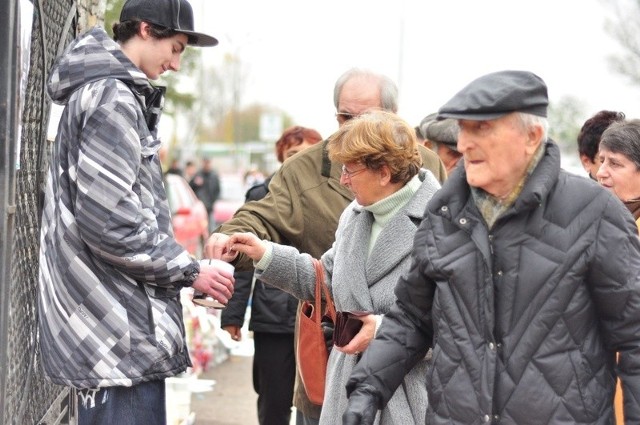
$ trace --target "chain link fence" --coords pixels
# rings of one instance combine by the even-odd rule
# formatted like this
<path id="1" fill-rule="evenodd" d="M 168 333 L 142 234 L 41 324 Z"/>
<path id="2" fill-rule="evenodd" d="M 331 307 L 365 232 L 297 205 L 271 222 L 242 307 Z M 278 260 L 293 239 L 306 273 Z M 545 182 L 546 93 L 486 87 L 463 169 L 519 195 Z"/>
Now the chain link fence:
<path id="1" fill-rule="evenodd" d="M 69 389 L 49 383 L 44 379 L 40 363 L 38 344 L 38 319 L 37 304 L 39 235 L 42 206 L 42 195 L 50 153 L 51 142 L 46 139 L 51 104 L 46 94 L 46 82 L 49 70 L 55 59 L 82 29 L 99 21 L 94 17 L 103 14 L 105 0 L 32 0 L 34 11 L 32 25 L 28 81 L 23 102 L 21 145 L 19 160 L 20 168 L 16 174 L 16 204 L 15 227 L 11 252 L 11 271 L 7 334 L 0 336 L 0 349 L 5 350 L 8 361 L 5 370 L 4 407 L 1 424 L 75 424 L 74 406 L 69 404 Z M 99 14 L 87 13 L 91 10 L 99 10 Z"/>

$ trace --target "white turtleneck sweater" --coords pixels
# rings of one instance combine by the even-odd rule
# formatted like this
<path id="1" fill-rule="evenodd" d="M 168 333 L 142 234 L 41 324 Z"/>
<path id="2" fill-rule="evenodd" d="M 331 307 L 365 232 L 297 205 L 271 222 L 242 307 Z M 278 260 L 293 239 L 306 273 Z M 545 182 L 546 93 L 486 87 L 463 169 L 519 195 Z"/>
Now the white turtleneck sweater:
<path id="1" fill-rule="evenodd" d="M 381 231 L 389 221 L 400 209 L 406 205 L 420 187 L 422 183 L 418 175 L 416 175 L 404 186 L 399 190 L 392 194 L 370 205 L 362 208 L 372 213 L 374 220 L 372 226 L 368 249 L 368 254 L 370 254 Z"/>

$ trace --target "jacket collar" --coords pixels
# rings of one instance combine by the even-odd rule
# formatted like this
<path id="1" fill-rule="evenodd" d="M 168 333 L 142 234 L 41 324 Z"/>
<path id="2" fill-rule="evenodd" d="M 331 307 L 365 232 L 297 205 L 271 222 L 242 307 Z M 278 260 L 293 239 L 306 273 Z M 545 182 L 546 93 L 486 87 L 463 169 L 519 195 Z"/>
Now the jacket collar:
<path id="1" fill-rule="evenodd" d="M 544 155 L 525 184 L 521 193 L 515 201 L 511 210 L 517 212 L 533 208 L 541 204 L 548 195 L 558 178 L 560 170 L 560 152 L 556 143 L 549 138 L 545 144 Z M 466 179 L 464 164 L 460 164 L 452 173 L 443 185 L 442 190 L 435 194 L 427 209 L 432 213 L 447 216 L 451 219 L 457 218 L 468 204 L 472 205 L 473 201 L 469 199 L 471 195 L 471 191 Z"/>
<path id="2" fill-rule="evenodd" d="M 422 184 L 411 199 L 387 224 L 377 238 L 375 246 L 366 262 L 366 281 L 372 283 L 377 281 L 384 276 L 407 256 L 413 248 L 412 240 L 407 240 L 406 236 L 414 234 L 424 215 L 425 207 L 428 201 L 441 186 L 431 172 L 421 169 L 420 174 Z M 358 205 L 354 210 L 367 213 L 366 215 L 371 216 Z M 369 224 L 367 231 L 370 231 L 370 219 Z"/>

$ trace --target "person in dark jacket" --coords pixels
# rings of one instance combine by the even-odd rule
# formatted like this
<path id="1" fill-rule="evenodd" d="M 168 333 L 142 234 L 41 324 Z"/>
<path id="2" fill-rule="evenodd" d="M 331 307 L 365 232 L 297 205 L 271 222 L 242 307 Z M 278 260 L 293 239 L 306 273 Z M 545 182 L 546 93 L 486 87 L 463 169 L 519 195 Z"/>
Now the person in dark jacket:
<path id="1" fill-rule="evenodd" d="M 166 422 L 165 397 L 165 378 L 180 374 L 191 365 L 186 343 L 179 293 L 182 288 L 190 286 L 225 302 L 233 292 L 231 273 L 220 273 L 217 266 L 200 265 L 174 238 L 161 167 L 157 126 L 161 110 L 163 91 L 149 83 L 166 71 L 179 71 L 182 54 L 188 45 L 217 45 L 216 38 L 193 32 L 193 12 L 187 0 L 129 0 L 124 3 L 118 23 L 113 25 L 113 41 L 102 28 L 96 27 L 79 36 L 56 62 L 51 70 L 47 88 L 52 100 L 65 106 L 59 125 L 48 171 L 40 241 L 38 310 L 39 344 L 43 369 L 47 380 L 77 389 L 78 424 L 162 424 Z"/>
<path id="2" fill-rule="evenodd" d="M 457 135 L 459 130 L 456 120 L 450 119 L 438 120 L 434 119 L 425 123 L 422 127 L 421 131 L 425 135 L 425 139 L 431 143 L 431 148 L 437 153 L 444 165 L 448 175 L 452 173 L 453 169 L 460 161 L 462 155 L 457 149 Z"/>
<path id="3" fill-rule="evenodd" d="M 202 168 L 189 180 L 189 184 L 198 198 L 202 201 L 205 206 L 209 220 L 209 231 L 215 226 L 213 215 L 214 204 L 219 198 L 221 189 L 219 176 L 214 169 L 210 158 L 204 158 L 202 161 Z"/>
<path id="4" fill-rule="evenodd" d="M 254 270 L 251 271 L 239 271 L 235 273 L 235 289 L 234 294 L 221 314 L 221 327 L 228 332 L 235 341 L 241 340 L 241 328 L 244 322 L 246 309 L 251 295 L 251 315 L 248 329 L 253 331 L 255 353 L 253 360 L 253 387 L 258 395 L 257 406 L 259 425 L 290 425 L 296 367 L 294 344 L 294 329 L 298 300 L 284 291 L 257 280 L 252 288 Z M 281 163 L 301 151 L 321 141 L 322 137 L 316 130 L 299 126 L 294 126 L 284 131 L 275 145 L 277 159 Z M 266 181 L 249 189 L 246 195 L 246 202 L 262 199 L 269 191 L 270 176 Z"/>
<path id="5" fill-rule="evenodd" d="M 640 424 L 640 242 L 633 218 L 617 197 L 593 181 L 562 171 L 558 146 L 547 137 L 547 87 L 541 78 L 527 71 L 500 71 L 475 79 L 439 109 L 439 118 L 455 118 L 459 123 L 458 148 L 463 155 L 463 166 L 458 166 L 430 202 L 415 237 L 410 271 L 401 277 L 396 288 L 397 301 L 383 321 L 378 334 L 348 380 L 349 404 L 343 415 L 343 424 L 372 424 L 377 411 L 386 404 L 405 374 L 432 349 L 432 356 L 425 380 L 429 397 L 426 423 L 431 425 L 510 424 L 545 425 L 614 423 L 613 397 L 617 375 L 622 381 L 627 424 Z"/>
<path id="6" fill-rule="evenodd" d="M 614 122 L 624 121 L 625 117 L 625 113 L 616 111 L 602 110 L 597 113 L 585 121 L 577 137 L 579 156 L 584 169 L 588 174 L 591 179 L 596 180 L 596 174 L 601 164 L 598 155 L 599 145 L 603 132 Z"/>

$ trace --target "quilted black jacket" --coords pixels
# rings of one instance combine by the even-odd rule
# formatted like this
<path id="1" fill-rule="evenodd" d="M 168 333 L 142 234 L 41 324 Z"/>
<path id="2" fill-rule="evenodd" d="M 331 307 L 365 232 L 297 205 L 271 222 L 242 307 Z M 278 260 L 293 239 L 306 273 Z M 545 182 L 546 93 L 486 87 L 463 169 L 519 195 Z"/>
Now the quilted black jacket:
<path id="1" fill-rule="evenodd" d="M 624 385 L 626 423 L 640 424 L 640 244 L 633 218 L 619 200 L 590 180 L 561 171 L 559 148 L 549 141 L 544 155 L 513 206 L 488 230 L 470 194 L 463 168 L 459 166 L 429 204 L 425 218 L 415 237 L 412 268 L 396 287 L 397 303 L 383 321 L 380 331 L 353 373 L 347 387 L 350 392 L 357 386 L 376 393 L 382 405 L 389 399 L 407 371 L 433 346 L 433 356 L 426 379 L 429 396 L 427 424 L 614 424 L 612 404 L 616 376 L 615 352 L 619 350 L 621 358 L 617 372 Z"/>

